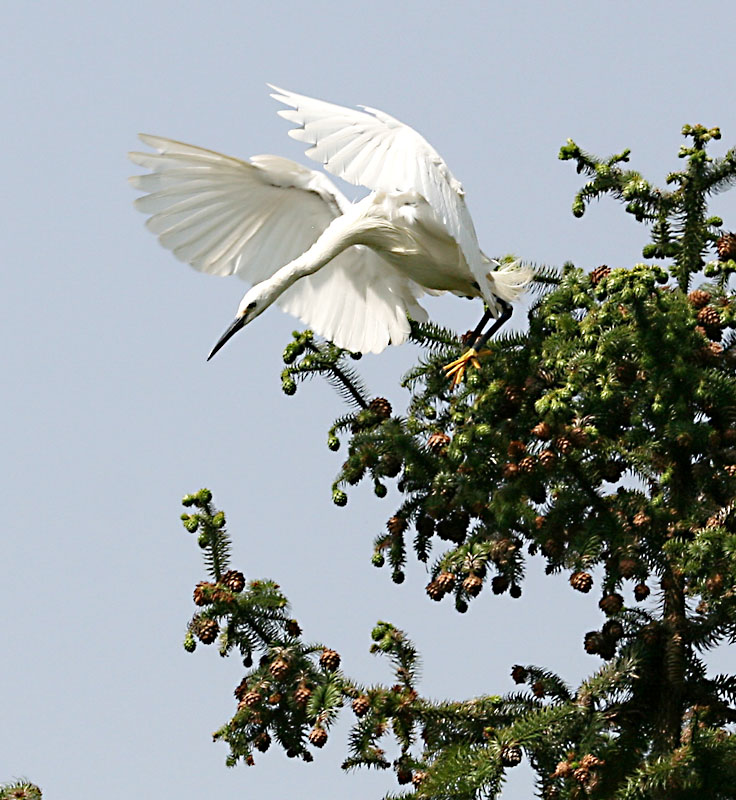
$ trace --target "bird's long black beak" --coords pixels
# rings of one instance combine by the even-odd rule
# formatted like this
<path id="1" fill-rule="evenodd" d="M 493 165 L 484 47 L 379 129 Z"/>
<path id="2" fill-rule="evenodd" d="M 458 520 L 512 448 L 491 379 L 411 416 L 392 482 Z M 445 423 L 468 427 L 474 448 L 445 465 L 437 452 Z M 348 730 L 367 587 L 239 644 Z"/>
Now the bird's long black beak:
<path id="1" fill-rule="evenodd" d="M 218 341 L 207 358 L 207 361 L 211 360 L 215 354 L 219 351 L 232 336 L 244 327 L 246 318 L 244 315 L 235 319 Z"/>

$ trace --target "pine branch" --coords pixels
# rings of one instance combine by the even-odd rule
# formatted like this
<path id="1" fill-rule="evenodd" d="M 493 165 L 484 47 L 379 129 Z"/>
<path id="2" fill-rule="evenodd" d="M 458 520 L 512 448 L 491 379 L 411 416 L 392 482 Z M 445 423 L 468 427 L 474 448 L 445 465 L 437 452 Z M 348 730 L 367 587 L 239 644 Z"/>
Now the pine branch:
<path id="1" fill-rule="evenodd" d="M 32 783 L 24 779 L 19 779 L 9 783 L 0 784 L 0 800 L 42 800 L 42 793 L 39 787 Z"/>
<path id="2" fill-rule="evenodd" d="M 308 330 L 303 332 L 294 332 L 293 336 L 294 340 L 284 349 L 283 360 L 287 365 L 282 374 L 282 389 L 288 396 L 296 393 L 297 381 L 320 374 L 334 387 L 345 401 L 363 409 L 367 408 L 369 403 L 366 390 L 357 372 L 345 362 L 348 357 L 359 358 L 361 354 L 352 354 L 338 348 L 333 343 L 315 344 L 312 332 Z"/>
<path id="3" fill-rule="evenodd" d="M 208 493 L 188 497 L 197 513 L 184 515 L 185 527 L 198 533 L 211 579 L 198 584 L 184 647 L 219 640 L 220 653 L 240 652 L 246 668 L 233 718 L 216 735 L 230 744 L 229 762 L 250 761 L 273 741 L 307 762 L 324 743 L 342 706 L 349 703 L 355 716 L 344 767 L 393 768 L 400 786 L 412 784 L 416 798 L 482 798 L 499 794 L 506 772 L 525 759 L 534 771 L 543 798 L 652 798 L 731 797 L 736 779 L 736 679 L 730 674 L 708 677 L 707 649 L 736 638 L 736 298 L 727 280 L 736 269 L 736 238 L 722 232 L 723 220 L 708 214 L 708 196 L 735 182 L 736 150 L 713 160 L 707 150 L 720 131 L 686 126 L 683 169 L 671 173 L 663 190 L 627 166 L 628 150 L 602 160 L 570 142 L 559 154 L 588 179 L 575 198 L 573 212 L 581 217 L 592 200 L 611 195 L 652 233 L 643 255 L 666 263 L 586 271 L 571 265 L 538 268 L 527 331 L 501 334 L 453 392 L 442 368 L 463 346 L 456 334 L 433 324 L 412 323 L 411 339 L 421 348 L 418 362 L 402 381 L 410 396 L 406 416 L 394 416 L 387 399 L 369 399 L 343 350 L 313 341 L 311 333 L 297 334 L 285 351 L 284 390 L 292 394 L 298 381 L 318 374 L 337 385 L 356 408 L 330 427 L 327 446 L 337 451 L 343 438 L 347 456 L 333 485 L 333 501 L 343 507 L 352 488 L 366 478 L 380 498 L 393 478 L 399 498 L 385 528 L 374 540 L 372 562 L 401 584 L 412 550 L 424 565 L 433 557 L 426 593 L 435 602 L 449 597 L 461 614 L 477 599 L 486 605 L 504 593 L 522 602 L 528 558 L 540 558 L 549 574 L 568 572 L 570 590 L 588 596 L 603 614 L 599 626 L 579 636 L 580 646 L 598 662 L 591 675 L 575 689 L 544 666 L 514 666 L 511 677 L 522 688 L 504 695 L 437 701 L 420 696 L 419 655 L 404 633 L 384 621 L 375 626 L 371 650 L 389 657 L 392 683 L 367 687 L 345 675 L 334 650 L 302 641 L 283 596 L 273 582 L 249 582 L 228 567 L 230 541 Z M 704 267 L 709 281 L 688 294 L 691 281 L 714 250 L 718 258 Z"/>

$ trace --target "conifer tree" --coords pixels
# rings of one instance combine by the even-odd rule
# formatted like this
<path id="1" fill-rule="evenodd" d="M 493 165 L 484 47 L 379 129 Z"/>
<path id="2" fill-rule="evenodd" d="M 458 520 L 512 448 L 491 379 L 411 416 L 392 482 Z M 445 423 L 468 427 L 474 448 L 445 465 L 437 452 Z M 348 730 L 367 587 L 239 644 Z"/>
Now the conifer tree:
<path id="1" fill-rule="evenodd" d="M 591 200 L 610 195 L 651 232 L 641 263 L 628 267 L 538 269 L 526 332 L 502 335 L 461 387 L 453 392 L 441 368 L 464 348 L 461 337 L 431 324 L 413 324 L 412 340 L 423 349 L 420 361 L 402 382 L 410 394 L 406 414 L 396 415 L 385 398 L 371 398 L 357 377 L 351 354 L 297 333 L 284 352 L 283 390 L 292 395 L 302 379 L 319 373 L 336 385 L 355 408 L 336 421 L 327 435 L 330 450 L 345 449 L 344 461 L 332 489 L 335 504 L 346 506 L 349 487 L 368 480 L 380 498 L 393 480 L 403 499 L 374 543 L 373 563 L 400 584 L 409 557 L 432 565 L 426 594 L 463 612 L 482 591 L 521 597 L 528 558 L 544 558 L 547 573 L 567 573 L 571 590 L 587 594 L 601 609 L 601 628 L 580 634 L 580 646 L 600 660 L 592 675 L 575 688 L 543 666 L 508 663 L 518 691 L 439 703 L 422 695 L 417 680 L 418 655 L 406 633 L 379 621 L 372 633 L 372 651 L 387 658 L 392 675 L 385 685 L 366 686 L 343 669 L 339 654 L 327 644 L 305 642 L 285 596 L 273 581 L 247 580 L 229 564 L 229 535 L 207 489 L 185 498 L 184 526 L 198 535 L 209 576 L 193 590 L 197 610 L 188 626 L 185 649 L 217 642 L 222 655 L 237 650 L 246 670 L 234 693 L 234 714 L 215 735 L 229 746 L 228 764 L 249 763 L 274 744 L 306 762 L 325 744 L 336 716 L 348 706 L 354 716 L 344 767 L 372 767 L 395 772 L 398 797 L 451 800 L 501 796 L 505 774 L 526 759 L 535 772 L 538 797 L 563 799 L 672 800 L 736 797 L 736 674 L 711 675 L 706 664 L 708 648 L 736 638 L 736 299 L 728 280 L 736 268 L 736 234 L 724 232 L 722 220 L 708 214 L 708 198 L 736 181 L 736 150 L 714 159 L 706 148 L 721 136 L 717 128 L 684 127 L 683 170 L 671 173 L 661 190 L 627 167 L 629 151 L 601 160 L 568 141 L 559 154 L 589 178 L 572 203 L 575 216 L 582 216 Z M 399 757 L 389 760 L 385 743 L 394 739 Z"/>
<path id="2" fill-rule="evenodd" d="M 25 780 L 17 780 L 9 783 L 0 784 L 0 800 L 42 800 L 42 793 L 38 786 Z"/>

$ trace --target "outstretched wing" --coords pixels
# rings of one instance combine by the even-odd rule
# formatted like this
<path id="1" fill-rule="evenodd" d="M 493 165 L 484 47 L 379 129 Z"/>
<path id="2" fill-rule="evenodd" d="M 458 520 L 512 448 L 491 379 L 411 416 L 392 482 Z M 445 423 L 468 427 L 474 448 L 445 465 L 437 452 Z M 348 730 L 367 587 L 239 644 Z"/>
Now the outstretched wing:
<path id="1" fill-rule="evenodd" d="M 282 308 L 300 319 L 322 336 L 338 346 L 352 351 L 379 353 L 390 344 L 399 345 L 407 339 L 410 329 L 407 314 L 417 321 L 427 321 L 427 313 L 416 300 L 424 293 L 423 289 L 403 275 L 369 248 L 360 245 L 350 247 L 341 253 L 319 271 L 301 279 L 286 291 L 278 301 Z"/>
<path id="2" fill-rule="evenodd" d="M 138 210 L 151 215 L 145 224 L 175 256 L 201 271 L 217 275 L 235 274 L 254 284 L 263 280 L 309 248 L 348 202 L 326 176 L 283 158 L 272 156 L 255 156 L 248 162 L 168 139 L 141 134 L 140 139 L 158 152 L 128 154 L 132 161 L 151 172 L 130 178 L 132 186 L 147 193 L 134 201 Z"/>
<path id="3" fill-rule="evenodd" d="M 177 257 L 201 271 L 217 275 L 237 275 L 252 283 L 261 282 L 308 249 L 349 203 L 326 176 L 278 156 L 257 156 L 246 162 L 197 147 L 162 138 L 144 135 L 140 138 L 157 153 L 130 153 L 131 160 L 151 172 L 131 178 L 133 186 L 148 193 L 135 200 L 138 209 L 151 215 L 146 224 Z M 418 320 L 426 319 L 426 312 L 415 302 L 423 290 L 369 249 L 353 245 L 320 270 L 298 281 L 278 299 L 282 308 L 302 320 L 322 336 L 349 350 L 378 353 L 389 344 L 401 344 L 409 334 L 407 314 Z"/>
<path id="4" fill-rule="evenodd" d="M 291 108 L 277 112 L 283 117 L 299 126 L 289 131 L 290 137 L 311 145 L 306 151 L 307 155 L 319 162 L 331 173 L 351 183 L 362 185 L 376 191 L 416 191 L 426 199 L 449 233 L 460 246 L 474 277 L 484 284 L 487 268 L 483 264 L 474 227 L 464 199 L 462 186 L 436 151 L 418 132 L 378 109 L 363 107 L 363 111 L 339 106 L 271 86 L 274 92 L 271 96 Z"/>

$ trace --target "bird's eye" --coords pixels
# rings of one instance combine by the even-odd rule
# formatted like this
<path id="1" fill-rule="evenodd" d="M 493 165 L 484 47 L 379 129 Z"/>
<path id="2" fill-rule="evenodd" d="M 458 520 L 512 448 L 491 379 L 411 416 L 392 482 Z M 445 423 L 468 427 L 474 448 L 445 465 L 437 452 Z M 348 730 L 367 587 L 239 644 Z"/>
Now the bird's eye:
<path id="1" fill-rule="evenodd" d="M 257 303 L 255 302 L 257 301 L 252 301 L 254 302 L 249 303 L 247 307 L 246 308 L 246 312 L 250 311 L 256 308 Z"/>

